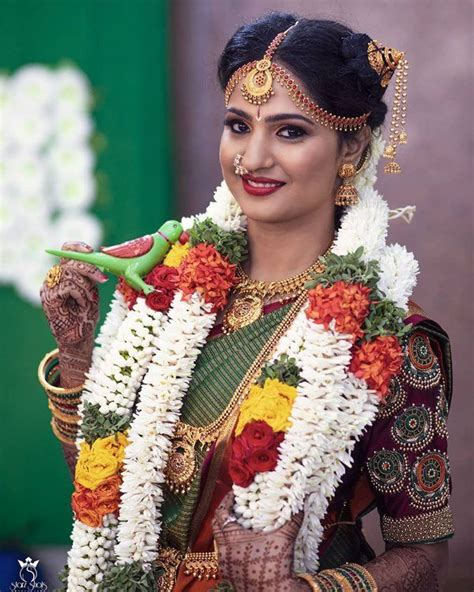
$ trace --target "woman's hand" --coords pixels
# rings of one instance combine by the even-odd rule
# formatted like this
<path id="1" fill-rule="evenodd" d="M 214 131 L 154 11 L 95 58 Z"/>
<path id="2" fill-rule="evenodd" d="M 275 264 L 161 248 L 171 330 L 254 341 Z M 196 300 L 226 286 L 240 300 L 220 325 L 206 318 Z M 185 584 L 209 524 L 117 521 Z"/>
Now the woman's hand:
<path id="1" fill-rule="evenodd" d="M 302 522 L 302 513 L 294 517 L 280 528 L 268 533 L 261 533 L 241 527 L 233 516 L 232 509 L 234 501 L 233 493 L 229 493 L 223 500 L 216 512 L 213 524 L 214 538 L 217 545 L 219 564 L 219 574 L 222 579 L 229 582 L 237 592 L 267 592 L 272 589 L 280 592 L 301 591 L 309 591 L 309 586 L 302 580 L 294 576 L 293 569 L 294 544 Z"/>
<path id="2" fill-rule="evenodd" d="M 90 264 L 62 258 L 58 267 L 59 275 L 56 284 L 48 286 L 47 279 L 43 284 L 40 291 L 41 301 L 51 329 L 59 348 L 66 347 L 87 341 L 92 341 L 96 324 L 99 318 L 98 293 L 96 282 L 105 282 L 108 278 L 96 267 Z M 67 242 L 62 246 L 63 250 L 83 252 L 89 252 L 94 251 L 90 246 L 80 242 Z"/>
<path id="3" fill-rule="evenodd" d="M 62 258 L 56 269 L 56 278 L 52 281 L 45 280 L 40 291 L 41 302 L 50 327 L 59 349 L 61 373 L 61 386 L 68 387 L 76 386 L 83 381 L 83 377 L 89 366 L 93 347 L 94 333 L 99 316 L 99 299 L 96 282 L 104 283 L 108 278 L 98 268 L 90 264 Z M 90 246 L 80 242 L 66 242 L 61 249 L 82 252 L 89 252 L 93 250 Z"/>

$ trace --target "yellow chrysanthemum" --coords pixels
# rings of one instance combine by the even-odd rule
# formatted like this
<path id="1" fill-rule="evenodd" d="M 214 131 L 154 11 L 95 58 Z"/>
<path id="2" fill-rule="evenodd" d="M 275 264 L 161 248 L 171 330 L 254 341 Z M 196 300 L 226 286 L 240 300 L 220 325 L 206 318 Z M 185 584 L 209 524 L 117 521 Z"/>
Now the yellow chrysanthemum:
<path id="1" fill-rule="evenodd" d="M 247 424 L 253 421 L 265 421 L 275 432 L 286 431 L 290 427 L 291 423 L 289 419 L 291 411 L 297 392 L 296 388 L 283 383 L 277 379 L 273 379 L 267 378 L 263 386 L 253 385 L 250 389 L 249 395 L 241 406 L 239 418 L 236 429 L 236 435 L 239 435 Z"/>
<path id="2" fill-rule="evenodd" d="M 93 490 L 97 488 L 100 484 L 108 478 L 116 474 L 120 469 L 124 456 L 124 450 L 128 442 L 125 434 L 118 432 L 117 434 L 104 438 L 99 438 L 91 445 L 85 442 L 82 443 L 76 467 L 75 480 L 86 488 Z"/>
<path id="3" fill-rule="evenodd" d="M 170 267 L 178 267 L 181 263 L 184 258 L 187 254 L 190 248 L 189 242 L 182 244 L 178 241 L 172 246 L 170 250 L 167 254 L 163 262 L 166 265 Z"/>

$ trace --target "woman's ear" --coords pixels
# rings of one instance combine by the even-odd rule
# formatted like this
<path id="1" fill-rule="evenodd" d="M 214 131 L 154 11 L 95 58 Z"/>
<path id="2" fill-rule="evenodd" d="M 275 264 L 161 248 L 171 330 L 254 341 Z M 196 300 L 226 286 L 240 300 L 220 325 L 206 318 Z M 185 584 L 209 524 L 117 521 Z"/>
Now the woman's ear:
<path id="1" fill-rule="evenodd" d="M 349 139 L 344 139 L 341 148 L 338 160 L 338 164 L 351 163 L 357 166 L 366 147 L 370 143 L 371 137 L 371 130 L 369 126 L 366 126 L 360 130 L 359 130 L 357 134 Z"/>

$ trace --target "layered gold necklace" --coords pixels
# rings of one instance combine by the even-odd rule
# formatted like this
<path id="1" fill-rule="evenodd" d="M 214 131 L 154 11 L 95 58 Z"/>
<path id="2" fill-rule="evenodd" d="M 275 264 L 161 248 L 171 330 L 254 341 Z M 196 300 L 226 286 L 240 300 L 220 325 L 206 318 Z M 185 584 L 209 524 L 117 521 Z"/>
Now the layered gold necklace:
<path id="1" fill-rule="evenodd" d="M 311 279 L 313 274 L 323 272 L 325 268 L 324 262 L 319 259 L 304 271 L 295 276 L 279 281 L 267 282 L 250 278 L 239 264 L 237 268 L 239 282 L 235 288 L 233 301 L 225 314 L 223 322 L 223 332 L 227 334 L 240 329 L 253 322 L 262 316 L 265 303 L 271 301 L 283 301 L 299 294 L 303 289 L 305 284 Z M 322 256 L 323 260 L 332 247 L 333 242 Z"/>

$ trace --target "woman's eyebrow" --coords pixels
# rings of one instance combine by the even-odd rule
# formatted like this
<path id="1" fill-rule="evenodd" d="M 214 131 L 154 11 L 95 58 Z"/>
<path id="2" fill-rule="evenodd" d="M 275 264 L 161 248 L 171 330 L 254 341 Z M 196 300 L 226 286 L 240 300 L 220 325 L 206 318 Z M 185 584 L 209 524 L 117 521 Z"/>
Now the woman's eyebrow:
<path id="1" fill-rule="evenodd" d="M 267 123 L 273 123 L 285 120 L 292 119 L 300 120 L 304 121 L 309 124 L 314 125 L 314 122 L 308 118 L 300 114 L 294 113 L 282 113 L 265 117 L 264 120 Z M 240 109 L 232 107 L 227 108 L 227 113 L 233 113 L 244 118 L 248 120 L 252 120 L 252 116 L 246 112 Z"/>

